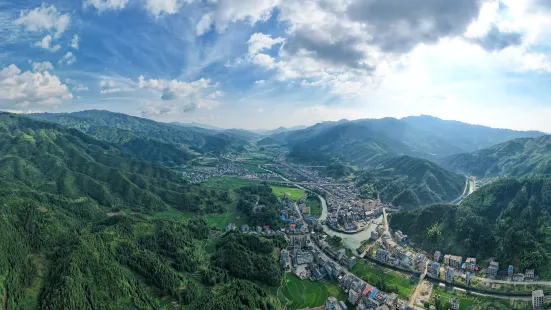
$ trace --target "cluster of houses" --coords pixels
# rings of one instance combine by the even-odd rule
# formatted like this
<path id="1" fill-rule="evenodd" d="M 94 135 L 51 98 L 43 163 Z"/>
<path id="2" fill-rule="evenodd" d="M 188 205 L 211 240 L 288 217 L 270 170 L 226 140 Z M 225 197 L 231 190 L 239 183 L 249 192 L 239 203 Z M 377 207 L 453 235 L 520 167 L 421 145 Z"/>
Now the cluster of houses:
<path id="1" fill-rule="evenodd" d="M 369 221 L 380 216 L 383 212 L 384 205 L 377 200 L 357 199 L 342 204 L 339 208 L 336 209 L 332 208 L 332 212 L 328 215 L 327 224 L 330 227 L 336 230 L 340 230 L 351 233 L 363 230 L 368 227 Z"/>
<path id="2" fill-rule="evenodd" d="M 344 291 L 348 294 L 348 302 L 356 306 L 356 310 L 377 309 L 405 309 L 406 305 L 404 301 L 399 301 L 398 295 L 394 293 L 390 294 L 386 294 L 380 291 L 375 287 L 369 284 L 352 274 L 346 274 L 338 277 L 339 284 Z"/>
<path id="3" fill-rule="evenodd" d="M 182 176 L 188 179 L 190 183 L 195 184 L 203 183 L 211 178 L 227 176 L 238 176 L 247 178 L 252 179 L 270 179 L 277 178 L 279 175 L 272 173 L 268 172 L 258 173 L 252 171 L 241 165 L 230 162 L 222 164 L 216 167 L 203 167 L 203 170 L 199 171 L 182 172 Z"/>

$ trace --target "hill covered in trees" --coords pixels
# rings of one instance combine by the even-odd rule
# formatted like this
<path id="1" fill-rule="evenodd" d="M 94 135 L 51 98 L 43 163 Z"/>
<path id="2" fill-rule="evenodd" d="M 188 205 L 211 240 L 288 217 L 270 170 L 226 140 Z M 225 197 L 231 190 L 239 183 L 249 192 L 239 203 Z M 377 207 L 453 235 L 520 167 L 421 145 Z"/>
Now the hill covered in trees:
<path id="1" fill-rule="evenodd" d="M 532 131 L 517 131 L 472 125 L 454 121 L 448 121 L 428 116 L 419 116 L 400 119 L 391 118 L 354 120 L 354 121 L 343 120 L 336 122 L 325 122 L 300 130 L 275 134 L 258 142 L 262 144 L 271 144 L 278 143 L 291 149 L 291 156 L 300 161 L 322 163 L 334 158 L 338 158 L 355 166 L 364 167 L 378 164 L 381 160 L 390 156 L 407 155 L 429 159 L 460 153 L 470 152 L 494 145 L 515 138 L 540 136 L 544 133 Z"/>
<path id="2" fill-rule="evenodd" d="M 188 309 L 211 309 L 214 304 L 220 309 L 237 309 L 242 302 L 259 309 L 281 309 L 279 302 L 256 284 L 236 276 L 239 270 L 226 268 L 232 258 L 224 255 L 236 244 L 247 247 L 239 256 L 246 262 L 250 258 L 258 270 L 267 276 L 265 282 L 271 284 L 277 279 L 279 268 L 267 251 L 282 246 L 280 240 L 251 236 L 244 242 L 238 237 L 227 242 L 219 241 L 221 232 L 208 226 L 204 219 L 193 215 L 214 212 L 222 212 L 230 197 L 226 191 L 211 190 L 187 184 L 169 170 L 134 158 L 116 145 L 98 140 L 78 130 L 65 128 L 57 124 L 6 113 L 0 113 L 0 247 L 0 302 L 4 309 L 160 309 L 171 305 Z M 162 219 L 159 212 L 179 212 L 186 212 L 189 219 L 185 221 Z"/>
<path id="3" fill-rule="evenodd" d="M 167 164 L 180 164 L 188 160 L 194 152 L 205 153 L 218 153 L 230 150 L 239 151 L 248 143 L 241 138 L 225 133 L 201 128 L 181 126 L 174 124 L 161 123 L 151 120 L 107 111 L 93 110 L 70 113 L 62 113 L 56 114 L 48 113 L 30 114 L 29 117 L 56 122 L 66 127 L 73 128 L 94 136 L 101 140 L 118 144 L 126 150 L 140 159 Z"/>
<path id="4" fill-rule="evenodd" d="M 454 205 L 438 204 L 427 206 L 417 210 L 395 213 L 390 216 L 390 226 L 394 229 L 399 229 L 410 236 L 411 241 L 420 245 L 429 252 L 437 250 L 458 255 L 476 257 L 480 260 L 493 258 L 503 265 L 513 264 L 522 270 L 535 267 L 540 273 L 548 273 L 551 233 L 551 177 L 541 177 L 521 180 L 513 179 L 504 179 L 483 187 L 472 194 L 458 206 Z"/>
<path id="5" fill-rule="evenodd" d="M 525 138 L 512 140 L 472 153 L 465 153 L 453 155 L 445 158 L 440 161 L 445 167 L 479 177 L 480 178 L 498 176 L 519 176 L 551 174 L 551 136 L 547 135 L 534 138 Z"/>
<path id="6" fill-rule="evenodd" d="M 427 204 L 446 202 L 451 201 L 459 197 L 465 188 L 465 179 L 462 175 L 450 172 L 430 161 L 408 156 L 400 156 L 385 160 L 380 164 L 374 168 L 360 172 L 356 178 L 356 184 L 360 189 L 361 195 L 365 198 L 380 198 L 382 201 L 389 202 L 396 206 L 400 206 L 405 209 L 414 209 Z"/>

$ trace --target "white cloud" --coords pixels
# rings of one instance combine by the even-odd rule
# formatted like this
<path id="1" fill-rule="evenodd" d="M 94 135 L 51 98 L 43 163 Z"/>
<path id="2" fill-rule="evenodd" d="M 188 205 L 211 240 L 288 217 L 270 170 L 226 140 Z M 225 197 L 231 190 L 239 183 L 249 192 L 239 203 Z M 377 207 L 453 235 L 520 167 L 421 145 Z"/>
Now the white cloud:
<path id="1" fill-rule="evenodd" d="M 217 90 L 211 91 L 218 86 L 211 83 L 210 79 L 200 79 L 195 81 L 189 82 L 174 80 L 151 79 L 147 80 L 142 75 L 138 79 L 138 87 L 142 89 L 150 89 L 156 91 L 161 95 L 160 99 L 164 101 L 168 101 L 168 103 L 149 103 L 142 113 L 152 116 L 165 114 L 169 112 L 190 112 L 198 108 L 205 108 L 210 109 L 216 107 L 219 103 L 216 99 L 223 96 L 223 92 Z M 166 113 L 160 113 L 164 110 Z"/>
<path id="2" fill-rule="evenodd" d="M 41 105 L 59 105 L 65 100 L 69 100 L 73 98 L 66 85 L 62 83 L 58 77 L 47 72 L 42 73 L 38 72 L 33 73 L 29 71 L 23 72 L 16 66 L 12 64 L 0 71 L 0 102 L 12 102 L 20 106 L 26 106 L 34 104 Z"/>
<path id="3" fill-rule="evenodd" d="M 214 4 L 212 22 L 215 26 L 216 30 L 221 33 L 225 31 L 230 22 L 245 21 L 253 25 L 258 22 L 265 21 L 269 19 L 275 6 L 280 3 L 280 0 L 215 0 L 217 1 L 209 1 Z"/>
<path id="4" fill-rule="evenodd" d="M 58 61 L 58 65 L 66 65 L 68 66 L 74 64 L 76 61 L 76 56 L 73 55 L 72 52 L 68 52 Z"/>
<path id="5" fill-rule="evenodd" d="M 266 80 L 256 80 L 255 83 L 257 85 L 262 85 L 266 84 Z"/>
<path id="6" fill-rule="evenodd" d="M 79 36 L 75 34 L 72 39 L 70 44 L 70 48 L 71 47 L 74 49 L 78 50 L 79 48 L 79 40 L 80 40 Z"/>
<path id="7" fill-rule="evenodd" d="M 158 16 L 162 14 L 174 14 L 179 12 L 183 4 L 182 0 L 146 0 L 146 7 L 149 12 L 154 16 Z M 190 0 L 185 1 L 189 2 Z"/>
<path id="8" fill-rule="evenodd" d="M 34 46 L 37 47 L 47 50 L 51 52 L 55 52 L 59 50 L 62 47 L 58 44 L 52 45 L 52 36 L 48 34 L 42 40 L 35 43 Z"/>
<path id="9" fill-rule="evenodd" d="M 260 53 L 261 54 L 257 54 L 252 60 L 253 63 L 257 65 L 265 67 L 269 69 L 271 69 L 275 68 L 276 63 L 274 58 L 266 54 Z"/>
<path id="10" fill-rule="evenodd" d="M 72 88 L 73 93 L 74 92 L 80 92 L 89 91 L 89 88 L 83 85 L 79 85 Z"/>
<path id="11" fill-rule="evenodd" d="M 85 3 L 86 6 L 91 6 L 98 10 L 99 14 L 105 11 L 114 10 L 112 11 L 124 9 L 128 3 L 130 1 L 128 0 L 87 0 Z"/>
<path id="12" fill-rule="evenodd" d="M 212 13 L 207 13 L 202 16 L 202 17 L 196 26 L 196 36 L 200 36 L 207 32 L 211 29 L 212 25 L 212 21 L 213 15 Z"/>
<path id="13" fill-rule="evenodd" d="M 270 35 L 268 35 L 261 33 L 254 33 L 247 42 L 249 46 L 248 50 L 250 55 L 255 55 L 259 52 L 265 49 L 270 49 L 273 45 L 280 44 L 284 42 L 283 38 L 279 37 L 272 39 Z"/>
<path id="14" fill-rule="evenodd" d="M 100 90 L 100 94 L 105 94 L 103 95 L 109 94 L 125 92 L 130 92 L 135 90 L 135 83 L 134 83 L 128 79 L 116 78 L 111 78 L 105 77 L 99 82 Z"/>
<path id="15" fill-rule="evenodd" d="M 21 11 L 19 18 L 14 21 L 15 24 L 24 26 L 28 31 L 35 32 L 41 32 L 45 31 L 52 32 L 58 38 L 68 27 L 70 23 L 70 15 L 58 12 L 54 5 L 47 7 L 44 3 L 43 5 L 32 10 Z"/>
<path id="16" fill-rule="evenodd" d="M 32 63 L 32 67 L 34 72 L 40 72 L 49 71 L 53 70 L 53 66 L 49 61 L 46 61 L 42 62 L 34 62 Z"/>

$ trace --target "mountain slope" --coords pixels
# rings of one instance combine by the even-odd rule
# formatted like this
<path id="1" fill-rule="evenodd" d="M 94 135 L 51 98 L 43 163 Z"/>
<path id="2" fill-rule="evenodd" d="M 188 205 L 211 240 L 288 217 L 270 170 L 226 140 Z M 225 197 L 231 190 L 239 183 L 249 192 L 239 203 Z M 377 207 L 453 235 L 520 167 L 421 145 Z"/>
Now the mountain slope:
<path id="1" fill-rule="evenodd" d="M 512 139 L 530 137 L 537 137 L 545 134 L 537 131 L 516 131 L 508 129 L 502 129 L 494 128 L 478 125 L 473 125 L 457 121 L 445 120 L 426 115 L 412 116 L 399 120 L 417 129 L 430 133 L 439 138 L 444 139 L 450 144 L 462 150 L 461 152 L 471 152 L 489 147 Z"/>
<path id="2" fill-rule="evenodd" d="M 213 245 L 216 251 L 221 253 L 237 247 L 236 242 L 246 243 L 247 249 L 239 257 L 245 261 L 253 255 L 257 266 L 271 266 L 273 278 L 278 276 L 279 266 L 271 257 L 276 241 L 250 235 L 245 241 L 236 236 L 231 242 L 212 244 L 220 233 L 212 230 L 201 217 L 193 217 L 193 213 L 207 213 L 211 210 L 219 211 L 229 198 L 228 192 L 203 188 L 185 183 L 176 175 L 162 167 L 134 159 L 114 144 L 98 140 L 75 129 L 68 129 L 60 125 L 6 113 L 0 113 L 0 250 L 0 299 L 3 309 L 163 309 L 160 303 L 173 304 L 176 309 L 188 304 L 190 309 L 209 309 L 209 304 L 235 306 L 244 301 L 252 308 L 282 309 L 279 302 L 254 283 L 231 276 L 225 268 L 214 266 L 206 246 Z M 168 211 L 172 218 L 184 211 L 188 220 L 166 219 L 166 213 L 157 212 Z M 256 254 L 259 250 L 257 245 L 261 245 L 264 252 L 269 254 Z M 228 283 L 239 290 L 225 289 Z M 243 271 L 234 265 L 232 271 Z"/>
<path id="3" fill-rule="evenodd" d="M 407 155 L 430 159 L 471 151 L 486 147 L 518 137 L 534 137 L 544 134 L 537 132 L 524 132 L 478 126 L 452 121 L 447 121 L 427 116 L 419 116 L 400 119 L 391 118 L 373 119 L 364 119 L 352 121 L 344 120 L 336 122 L 323 122 L 302 130 L 281 133 L 269 136 L 259 142 L 259 144 L 272 144 L 277 143 L 290 147 L 292 151 L 291 155 L 300 160 L 311 161 L 325 161 L 330 158 L 336 157 L 359 166 L 369 166 L 377 163 L 380 157 L 400 155 Z M 318 158 L 304 155 L 313 154 L 324 154 Z"/>
<path id="4" fill-rule="evenodd" d="M 365 198 L 372 198 L 375 191 L 384 202 L 390 202 L 405 209 L 414 209 L 423 205 L 451 201 L 460 196 L 464 189 L 465 185 L 465 178 L 461 175 L 447 171 L 434 163 L 430 161 L 408 156 L 400 156 L 384 160 L 376 167 L 372 169 L 361 172 L 356 179 L 356 184 L 360 189 L 362 194 L 370 197 Z"/>
<path id="5" fill-rule="evenodd" d="M 432 205 L 417 210 L 392 214 L 390 218 L 390 224 L 393 229 L 400 229 L 410 236 L 411 241 L 421 245 L 428 251 L 438 250 L 457 255 L 476 257 L 480 260 L 494 258 L 503 266 L 511 264 L 520 269 L 535 268 L 541 273 L 549 273 L 549 252 L 551 248 L 551 216 L 551 177 L 541 177 L 522 180 L 512 179 L 504 179 L 481 188 L 464 200 L 460 206 L 450 205 Z"/>
<path id="6" fill-rule="evenodd" d="M 551 174 L 551 136 L 543 136 L 535 138 L 514 139 L 473 153 L 465 153 L 453 155 L 445 158 L 440 161 L 442 165 L 449 169 L 463 172 L 481 178 L 489 176 L 521 176 L 532 175 Z"/>
<path id="7" fill-rule="evenodd" d="M 57 122 L 67 127 L 74 128 L 93 135 L 104 140 L 119 140 L 118 134 L 122 134 L 126 136 L 130 134 L 136 135 L 135 139 L 139 140 L 143 143 L 150 141 L 160 141 L 166 143 L 174 144 L 184 152 L 189 153 L 188 149 L 203 153 L 208 152 L 219 153 L 224 151 L 241 149 L 246 143 L 246 142 L 227 134 L 202 128 L 194 128 L 170 124 L 156 122 L 151 120 L 107 111 L 92 110 L 78 112 L 54 114 L 49 113 L 31 114 L 30 117 Z M 101 134 L 109 131 L 101 128 L 104 127 L 112 128 L 122 130 L 109 132 L 114 136 Z M 182 154 L 182 156 L 190 156 L 188 155 Z"/>

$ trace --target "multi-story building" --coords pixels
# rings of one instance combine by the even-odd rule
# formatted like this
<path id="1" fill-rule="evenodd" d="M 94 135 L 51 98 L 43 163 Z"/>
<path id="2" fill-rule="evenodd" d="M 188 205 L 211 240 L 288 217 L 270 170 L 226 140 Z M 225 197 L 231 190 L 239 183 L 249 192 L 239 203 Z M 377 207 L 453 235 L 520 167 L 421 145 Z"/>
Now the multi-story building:
<path id="1" fill-rule="evenodd" d="M 514 268 L 513 265 L 509 265 L 508 270 L 508 277 L 513 277 L 514 272 Z"/>
<path id="2" fill-rule="evenodd" d="M 466 266 L 465 266 L 467 270 L 474 271 L 476 266 L 476 258 L 469 258 L 469 256 L 466 260 Z"/>
<path id="3" fill-rule="evenodd" d="M 440 251 L 436 251 L 434 254 L 434 261 L 438 263 L 441 257 L 441 253 Z"/>
<path id="4" fill-rule="evenodd" d="M 390 255 L 390 254 L 388 251 L 380 249 L 378 249 L 376 253 L 376 259 L 381 262 L 388 262 Z"/>
<path id="5" fill-rule="evenodd" d="M 450 263 L 450 259 L 451 255 L 450 254 L 446 254 L 445 256 L 444 254 L 444 259 L 443 261 L 445 265 L 449 265 Z"/>
<path id="6" fill-rule="evenodd" d="M 528 279 L 534 279 L 535 275 L 534 269 L 527 269 L 525 272 L 525 278 Z"/>
<path id="7" fill-rule="evenodd" d="M 395 235 L 397 242 L 402 243 L 406 243 L 408 240 L 408 236 L 404 234 L 399 230 L 395 232 Z"/>
<path id="8" fill-rule="evenodd" d="M 460 305 L 459 299 L 458 299 L 454 297 L 453 297 L 449 299 L 449 302 L 452 310 L 457 310 L 459 309 L 459 305 Z"/>
<path id="9" fill-rule="evenodd" d="M 490 264 L 488 268 L 488 272 L 487 272 L 489 276 L 496 276 L 499 270 L 499 263 L 494 261 L 493 260 Z"/>
<path id="10" fill-rule="evenodd" d="M 348 308 L 344 302 L 345 301 L 339 301 L 334 297 L 328 297 L 324 310 L 348 310 Z"/>
<path id="11" fill-rule="evenodd" d="M 360 296 L 361 295 L 357 292 L 353 290 L 349 290 L 348 300 L 351 304 L 355 305 L 357 302 Z"/>
<path id="12" fill-rule="evenodd" d="M 533 309 L 536 310 L 544 309 L 544 295 L 543 290 L 536 290 L 532 292 L 532 299 Z"/>
<path id="13" fill-rule="evenodd" d="M 301 248 L 306 247 L 307 245 L 308 240 L 309 236 L 308 234 L 290 234 L 288 235 L 289 239 L 289 245 L 292 246 L 298 246 Z"/>
<path id="14" fill-rule="evenodd" d="M 431 274 L 438 277 L 439 276 L 440 268 L 440 264 L 436 262 L 430 262 L 428 265 L 427 271 Z"/>
<path id="15" fill-rule="evenodd" d="M 460 268 L 462 263 L 462 257 L 458 256 L 450 255 L 449 260 L 449 265 L 454 268 Z"/>
<path id="16" fill-rule="evenodd" d="M 379 237 L 379 233 L 376 231 L 372 231 L 371 234 L 371 239 L 373 240 L 377 240 Z"/>
<path id="17" fill-rule="evenodd" d="M 455 282 L 454 281 L 455 270 L 453 268 L 449 267 L 447 267 L 445 272 L 445 276 L 446 282 L 451 283 Z"/>

